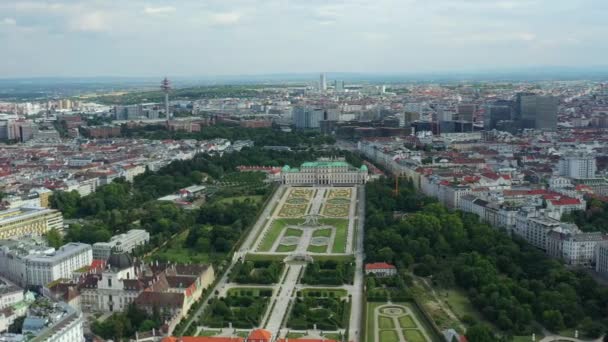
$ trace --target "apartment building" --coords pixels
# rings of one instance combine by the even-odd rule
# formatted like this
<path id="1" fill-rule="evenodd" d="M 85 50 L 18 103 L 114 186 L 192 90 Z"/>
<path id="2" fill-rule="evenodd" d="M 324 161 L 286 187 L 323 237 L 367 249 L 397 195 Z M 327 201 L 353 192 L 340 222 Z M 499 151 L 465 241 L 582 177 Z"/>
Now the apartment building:
<path id="1" fill-rule="evenodd" d="M 34 207 L 21 207 L 17 208 L 0 211 L 0 239 L 13 239 L 22 237 L 26 235 L 42 235 L 52 229 L 62 230 L 63 226 L 63 216 L 58 210 Z"/>

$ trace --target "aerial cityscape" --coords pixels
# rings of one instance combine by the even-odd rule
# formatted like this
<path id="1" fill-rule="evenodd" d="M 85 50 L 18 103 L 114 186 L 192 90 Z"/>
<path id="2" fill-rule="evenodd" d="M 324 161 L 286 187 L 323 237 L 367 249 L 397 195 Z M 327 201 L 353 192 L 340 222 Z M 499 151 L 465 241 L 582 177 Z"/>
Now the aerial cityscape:
<path id="1" fill-rule="evenodd" d="M 441 342 L 608 341 L 608 67 L 605 63 L 608 6 L 600 1 L 531 0 L 325 1 L 296 2 L 275 0 L 193 1 L 7 1 L 0 3 L 0 43 L 6 47 L 0 67 L 0 342 L 52 341 L 215 342 Z"/>

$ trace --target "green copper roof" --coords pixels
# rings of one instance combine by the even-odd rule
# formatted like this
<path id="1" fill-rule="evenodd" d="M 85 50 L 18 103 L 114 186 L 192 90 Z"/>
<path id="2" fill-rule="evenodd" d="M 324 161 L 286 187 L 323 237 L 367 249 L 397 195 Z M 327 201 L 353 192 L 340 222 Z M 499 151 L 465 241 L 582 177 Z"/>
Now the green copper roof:
<path id="1" fill-rule="evenodd" d="M 301 167 L 347 167 L 350 165 L 349 164 L 343 161 L 318 161 L 314 162 L 306 162 L 301 165 Z"/>

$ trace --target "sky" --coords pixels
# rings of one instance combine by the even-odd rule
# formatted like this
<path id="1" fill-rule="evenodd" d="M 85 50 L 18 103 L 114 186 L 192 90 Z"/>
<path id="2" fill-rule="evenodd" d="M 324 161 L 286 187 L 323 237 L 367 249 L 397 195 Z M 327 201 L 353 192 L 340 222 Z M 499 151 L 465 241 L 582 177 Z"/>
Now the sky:
<path id="1" fill-rule="evenodd" d="M 536 67 L 541 66 L 605 66 L 608 53 L 608 1 L 602 0 L 178 0 L 48 0 L 0 0 L 0 78 L 16 77 L 171 76 L 251 75 L 285 73 L 350 72 L 377 73 L 411 73 Z"/>

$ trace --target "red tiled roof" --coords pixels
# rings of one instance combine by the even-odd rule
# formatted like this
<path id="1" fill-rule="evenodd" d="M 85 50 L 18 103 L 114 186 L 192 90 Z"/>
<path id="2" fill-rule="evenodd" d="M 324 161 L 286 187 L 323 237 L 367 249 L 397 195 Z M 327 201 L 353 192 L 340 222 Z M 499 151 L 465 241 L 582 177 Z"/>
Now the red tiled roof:
<path id="1" fill-rule="evenodd" d="M 263 340 L 270 341 L 272 336 L 271 332 L 267 330 L 263 329 L 256 329 L 252 331 L 251 332 L 248 337 L 248 340 L 254 340 L 258 341 Z"/>
<path id="2" fill-rule="evenodd" d="M 381 262 L 376 262 L 378 263 L 370 263 L 366 264 L 365 269 L 367 270 L 386 269 L 395 269 L 395 266 L 390 264 Z"/>
<path id="3" fill-rule="evenodd" d="M 557 199 L 555 200 L 551 200 L 551 203 L 554 205 L 577 205 L 581 204 L 580 200 L 579 199 L 573 198 L 564 197 L 564 198 Z"/>

